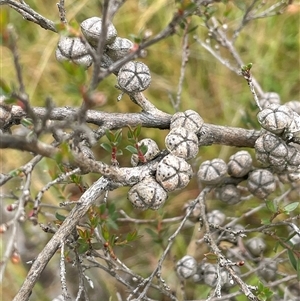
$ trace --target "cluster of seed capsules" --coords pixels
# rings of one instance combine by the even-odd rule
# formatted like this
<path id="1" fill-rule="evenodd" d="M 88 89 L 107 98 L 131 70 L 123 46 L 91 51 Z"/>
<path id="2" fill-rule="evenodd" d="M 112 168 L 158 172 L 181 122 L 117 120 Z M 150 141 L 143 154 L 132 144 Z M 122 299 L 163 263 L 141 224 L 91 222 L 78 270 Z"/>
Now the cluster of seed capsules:
<path id="1" fill-rule="evenodd" d="M 283 105 L 280 104 L 280 96 L 274 92 L 266 94 L 262 102 L 262 109 L 257 116 L 259 122 L 263 129 L 261 136 L 257 140 L 255 144 L 256 158 L 262 163 L 269 168 L 269 172 L 273 175 L 276 174 L 281 182 L 285 183 L 298 182 L 300 179 L 300 149 L 299 144 L 293 143 L 294 140 L 298 142 L 300 141 L 300 101 L 292 101 L 288 102 Z M 270 178 L 269 174 L 265 175 Z"/>
<path id="2" fill-rule="evenodd" d="M 257 274 L 267 282 L 276 280 L 279 273 L 278 264 L 281 261 L 273 258 L 264 257 L 265 253 L 267 250 L 267 244 L 262 236 L 256 236 L 242 241 L 243 249 L 242 255 L 240 248 L 241 243 L 238 239 L 242 239 L 247 236 L 242 232 L 246 229 L 242 225 L 236 224 L 226 233 L 222 230 L 218 230 L 212 233 L 217 239 L 217 237 L 223 241 L 227 241 L 232 244 L 231 248 L 228 248 L 226 252 L 227 264 L 231 266 L 235 271 L 236 274 L 240 275 L 240 267 L 244 265 L 245 262 L 240 259 L 251 259 L 251 262 L 256 265 Z M 218 280 L 222 288 L 223 289 L 227 289 L 234 285 L 234 281 L 225 269 L 225 268 L 216 264 L 207 262 L 209 261 L 205 259 L 198 262 L 192 255 L 187 255 L 176 262 L 176 271 L 180 279 L 184 280 L 188 279 L 198 284 L 205 284 L 211 287 L 216 287 Z M 223 227 L 226 221 L 226 214 L 219 210 L 214 210 L 206 214 L 208 222 L 215 230 L 218 226 Z M 288 241 L 296 247 L 294 248 L 299 248 L 300 244 L 300 236 L 295 235 Z M 220 276 L 219 279 L 218 272 Z"/>
<path id="3" fill-rule="evenodd" d="M 193 175 L 193 171 L 191 165 L 186 161 L 197 156 L 198 152 L 198 139 L 197 134 L 200 130 L 203 124 L 203 120 L 197 112 L 188 109 L 187 111 L 174 114 L 171 119 L 169 134 L 165 137 L 165 144 L 169 153 L 158 163 L 155 176 L 151 176 L 147 177 L 130 189 L 128 193 L 128 198 L 133 206 L 142 210 L 151 209 L 157 210 L 163 205 L 167 198 L 169 192 L 182 189 L 187 186 Z M 159 153 L 159 149 L 155 141 L 150 139 L 144 139 L 139 142 L 140 145 L 147 145 L 147 150 L 144 156 L 147 161 L 152 160 Z M 134 166 L 137 165 L 138 160 L 137 155 L 133 155 L 131 161 Z"/>
<path id="4" fill-rule="evenodd" d="M 300 181 L 300 146 L 292 143 L 295 137 L 299 140 L 300 126 L 300 101 L 292 101 L 281 106 L 278 94 L 272 92 L 266 94 L 260 101 L 262 108 L 257 117 L 263 129 L 262 133 L 255 143 L 256 158 L 263 164 L 263 168 L 253 168 L 251 155 L 246 151 L 240 151 L 230 157 L 228 165 L 221 159 L 215 159 L 206 161 L 201 164 L 197 174 L 199 181 L 207 185 L 217 186 L 217 196 L 222 200 L 230 204 L 237 204 L 241 199 L 240 192 L 236 184 L 224 184 L 225 177 L 242 178 L 246 177 L 248 191 L 259 198 L 263 199 L 276 190 L 275 173 L 281 182 L 288 183 Z M 193 172 L 188 160 L 195 157 L 198 152 L 198 140 L 197 136 L 203 123 L 202 118 L 195 112 L 191 110 L 175 114 L 171 120 L 170 131 L 165 140 L 166 147 L 170 153 L 158 165 L 156 176 L 147 178 L 133 187 L 129 192 L 129 198 L 135 207 L 142 209 L 158 209 L 165 202 L 168 192 L 185 187 L 191 179 Z M 140 92 L 148 88 L 151 82 L 150 70 L 143 62 L 130 61 L 117 70 L 119 88 L 124 92 L 131 93 Z M 82 39 L 78 37 L 71 37 L 61 36 L 56 51 L 56 56 L 59 61 L 71 61 L 87 68 L 92 65 L 93 59 Z M 129 40 L 118 36 L 115 28 L 112 23 L 108 24 L 104 53 L 101 64 L 104 69 L 128 54 L 135 45 Z M 83 21 L 80 25 L 82 33 L 91 47 L 97 48 L 102 28 L 102 20 L 96 16 Z M 145 144 L 148 150 L 145 156 L 147 160 L 153 159 L 159 151 L 156 142 L 150 139 L 144 139 L 140 144 Z M 133 156 L 132 161 L 136 165 L 137 158 Z"/>
<path id="5" fill-rule="evenodd" d="M 300 152 L 299 145 L 292 143 L 293 139 L 300 133 L 300 101 L 290 101 L 284 105 L 280 105 L 278 94 L 272 92 L 264 94 L 266 95 L 261 101 L 263 108 L 258 114 L 258 120 L 262 127 L 261 135 L 257 140 L 255 144 L 255 149 L 256 159 L 263 164 L 263 168 L 254 168 L 252 165 L 252 158 L 249 152 L 243 150 L 236 153 L 230 157 L 227 165 L 223 159 L 215 159 L 206 161 L 201 164 L 197 175 L 199 180 L 204 184 L 217 186 L 216 190 L 216 194 L 219 199 L 231 205 L 236 204 L 241 201 L 241 194 L 236 184 L 225 184 L 224 180 L 228 175 L 243 182 L 243 176 L 247 181 L 247 187 L 249 192 L 260 199 L 264 199 L 276 190 L 276 174 L 281 182 L 286 183 L 298 182 L 300 179 Z"/>
<path id="6" fill-rule="evenodd" d="M 135 61 L 130 61 L 117 70 L 118 76 L 118 84 L 121 90 L 128 93 L 140 92 L 148 88 L 151 82 L 151 77 L 149 67 L 141 62 Z M 93 58 L 85 42 L 79 37 L 75 37 L 61 36 L 59 40 L 55 54 L 58 61 L 62 62 L 69 61 L 87 68 L 91 66 L 93 62 Z M 125 38 L 118 37 L 117 32 L 113 24 L 109 22 L 106 36 L 104 52 L 101 63 L 101 68 L 107 68 L 115 62 L 126 56 L 134 47 L 133 42 Z M 92 48 L 97 49 L 102 30 L 102 19 L 98 17 L 92 17 L 83 21 L 80 25 L 82 33 L 86 40 Z"/>
<path id="7" fill-rule="evenodd" d="M 187 255 L 182 258 L 176 263 L 176 272 L 180 279 L 184 280 L 188 279 L 192 280 L 195 284 L 205 284 L 211 287 L 216 287 L 218 280 L 222 289 L 228 289 L 236 284 L 235 283 L 231 276 L 224 267 L 220 267 L 216 264 L 210 263 L 204 260 L 198 263 L 194 257 L 189 255 Z M 257 274 L 261 277 L 266 281 L 273 281 L 276 279 L 278 266 L 277 262 L 269 258 L 265 258 L 263 259 L 257 260 Z M 238 268 L 244 264 L 243 260 L 234 263 L 230 261 L 229 265 L 234 269 L 235 274 L 240 274 L 240 268 Z M 219 278 L 218 273 L 220 276 Z"/>

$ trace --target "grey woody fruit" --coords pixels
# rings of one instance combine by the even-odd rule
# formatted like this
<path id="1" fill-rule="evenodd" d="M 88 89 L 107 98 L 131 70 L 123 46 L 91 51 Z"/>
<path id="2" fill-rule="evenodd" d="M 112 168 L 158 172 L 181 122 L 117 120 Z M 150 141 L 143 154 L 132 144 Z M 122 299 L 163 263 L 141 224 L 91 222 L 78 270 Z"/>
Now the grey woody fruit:
<path id="1" fill-rule="evenodd" d="M 222 211 L 218 210 L 213 210 L 207 214 L 207 219 L 209 223 L 216 225 L 221 225 L 225 222 L 226 218 L 226 216 Z"/>
<path id="2" fill-rule="evenodd" d="M 160 161 L 157 167 L 156 175 L 156 179 L 162 186 L 168 192 L 181 189 L 187 186 L 193 174 L 191 166 L 183 159 L 173 155 L 169 154 Z"/>
<path id="3" fill-rule="evenodd" d="M 271 133 L 265 133 L 256 140 L 255 144 L 256 158 L 264 164 L 268 164 L 272 166 L 277 171 L 282 171 L 286 168 L 287 162 L 288 148 L 284 140 L 277 136 Z"/>
<path id="4" fill-rule="evenodd" d="M 144 145 L 147 147 L 147 150 L 145 154 L 144 153 L 144 158 L 148 161 L 152 160 L 160 151 L 155 141 L 149 138 L 145 138 L 138 142 L 138 146 L 140 147 Z M 131 162 L 132 166 L 137 166 L 139 162 L 139 160 L 138 155 L 134 154 L 133 154 L 131 158 Z"/>
<path id="5" fill-rule="evenodd" d="M 300 180 L 300 166 L 299 169 L 293 172 L 289 171 L 285 171 L 281 173 L 277 173 L 278 178 L 282 183 L 286 183 L 287 184 L 293 182 L 299 182 Z"/>
<path id="6" fill-rule="evenodd" d="M 222 159 L 216 158 L 216 159 L 204 161 L 200 166 L 197 175 L 199 180 L 203 183 L 212 185 L 220 183 L 226 175 L 227 173 L 227 165 Z"/>
<path id="7" fill-rule="evenodd" d="M 204 273 L 205 267 L 207 263 L 201 262 L 199 263 L 198 263 L 196 272 L 193 276 L 192 278 L 194 283 L 204 283 Z"/>
<path id="8" fill-rule="evenodd" d="M 286 160 L 287 164 L 286 166 L 286 170 L 290 172 L 295 172 L 299 170 L 300 168 L 300 149 L 292 145 L 289 145 L 287 146 L 288 152 Z"/>
<path id="9" fill-rule="evenodd" d="M 226 184 L 228 185 L 224 185 L 216 189 L 217 197 L 222 201 L 230 205 L 233 205 L 238 203 L 241 201 L 241 197 L 239 189 L 234 185 L 230 184 Z"/>
<path id="10" fill-rule="evenodd" d="M 258 237 L 255 237 L 247 241 L 246 242 L 246 246 L 249 251 L 250 251 L 253 256 L 259 256 L 264 252 L 266 248 L 266 244 L 264 240 L 262 238 Z"/>
<path id="11" fill-rule="evenodd" d="M 118 83 L 121 89 L 125 92 L 131 93 L 134 92 L 139 92 L 143 91 L 148 88 L 151 82 L 151 77 L 149 68 L 144 64 L 145 63 L 135 61 L 130 61 L 120 68 L 118 75 Z"/>
<path id="12" fill-rule="evenodd" d="M 211 287 L 215 287 L 217 284 L 218 280 L 218 276 L 217 265 L 208 263 L 206 265 L 205 263 L 204 274 L 204 283 Z M 233 286 L 234 282 L 231 283 L 227 271 L 222 268 L 223 269 L 220 269 L 221 282 L 220 282 L 222 287 L 226 284 L 227 287 Z"/>
<path id="13" fill-rule="evenodd" d="M 141 210 L 151 209 L 156 210 L 162 206 L 166 200 L 168 196 L 166 191 L 162 187 L 159 183 L 156 182 L 154 178 L 150 177 L 144 179 L 140 182 L 131 188 L 128 193 L 128 198 L 134 207 Z"/>
<path id="14" fill-rule="evenodd" d="M 61 36 L 59 40 L 55 54 L 58 61 L 62 62 L 65 61 L 71 61 L 86 68 L 90 67 L 91 66 L 93 62 L 93 58 L 88 53 L 88 51 L 83 43 L 80 38 L 74 37 L 69 37 Z"/>
<path id="15" fill-rule="evenodd" d="M 252 158 L 250 154 L 246 151 L 239 151 L 233 155 L 229 158 L 228 167 L 228 174 L 234 177 L 242 177 L 246 175 L 252 168 Z"/>
<path id="16" fill-rule="evenodd" d="M 101 35 L 102 29 L 102 19 L 98 17 L 92 17 L 85 20 L 80 24 L 81 30 L 86 39 L 93 47 L 97 47 L 99 39 Z M 115 28 L 112 23 L 109 23 L 108 26 L 107 31 L 106 40 L 105 44 L 110 44 L 114 41 L 117 36 L 117 32 Z"/>
<path id="17" fill-rule="evenodd" d="M 199 150 L 198 147 L 198 138 L 196 134 L 182 127 L 178 127 L 171 130 L 167 136 L 166 135 L 165 142 L 166 148 L 174 155 L 181 158 L 188 160 L 197 156 Z"/>
<path id="18" fill-rule="evenodd" d="M 280 134 L 282 133 L 288 128 L 292 121 L 293 111 L 288 107 L 284 105 L 278 106 L 280 105 L 272 104 L 258 113 L 257 117 L 260 124 L 266 130 L 276 134 Z"/>
<path id="19" fill-rule="evenodd" d="M 204 272 L 204 280 L 205 284 L 206 284 L 211 287 L 215 287 L 217 283 L 218 279 L 217 268 L 217 266 L 213 264 L 209 264 L 209 263 L 205 265 Z"/>
<path id="20" fill-rule="evenodd" d="M 283 137 L 287 140 L 289 140 L 293 138 L 300 138 L 300 115 L 294 111 L 293 110 L 292 120 L 291 124 L 289 126 L 285 131 Z"/>
<path id="21" fill-rule="evenodd" d="M 195 274 L 197 270 L 197 263 L 195 259 L 192 256 L 186 255 L 177 262 L 176 267 L 176 271 L 178 275 L 181 279 L 185 279 L 189 278 Z"/>
<path id="22" fill-rule="evenodd" d="M 290 108 L 299 115 L 300 115 L 300 101 L 295 100 L 291 101 L 290 101 L 284 104 Z"/>
<path id="23" fill-rule="evenodd" d="M 277 269 L 278 267 L 277 262 L 270 258 L 265 258 L 261 260 L 259 264 L 258 275 L 262 277 L 266 281 L 274 281 L 277 277 Z"/>
<path id="24" fill-rule="evenodd" d="M 278 94 L 274 92 L 268 92 L 264 94 L 264 95 L 260 100 L 260 104 L 262 108 L 266 108 L 272 104 L 276 104 L 279 105 L 280 103 L 280 98 L 279 94 Z"/>
<path id="25" fill-rule="evenodd" d="M 270 194 L 275 191 L 276 187 L 275 180 L 273 175 L 270 171 L 263 169 L 257 169 L 255 170 L 249 174 L 249 176 L 247 180 L 247 186 L 249 191 L 255 196 L 261 199 L 265 198 Z"/>
<path id="26" fill-rule="evenodd" d="M 184 112 L 178 112 L 173 115 L 170 122 L 170 128 L 171 130 L 175 128 L 182 127 L 183 127 L 190 131 L 195 133 L 199 132 L 204 122 L 200 115 L 196 112 L 192 110 L 188 110 Z"/>
<path id="27" fill-rule="evenodd" d="M 116 61 L 122 58 L 128 54 L 134 45 L 131 41 L 125 38 L 123 38 L 117 37 L 112 44 L 108 45 L 106 51 L 107 55 L 114 61 Z"/>

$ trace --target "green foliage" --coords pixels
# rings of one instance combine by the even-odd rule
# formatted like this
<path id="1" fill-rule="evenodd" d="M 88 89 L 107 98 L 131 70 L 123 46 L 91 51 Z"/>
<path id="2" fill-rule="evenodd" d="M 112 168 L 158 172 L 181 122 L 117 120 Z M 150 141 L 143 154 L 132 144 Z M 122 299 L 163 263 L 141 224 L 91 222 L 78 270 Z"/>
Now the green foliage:
<path id="1" fill-rule="evenodd" d="M 257 286 L 258 288 L 256 292 L 256 296 L 262 301 L 269 301 L 273 294 L 272 290 L 267 287 L 264 286 L 262 282 L 259 281 Z"/>
<path id="2" fill-rule="evenodd" d="M 101 145 L 100 146 L 108 152 L 111 153 L 115 152 L 116 156 L 119 156 L 123 154 L 122 150 L 117 148 L 120 146 L 120 145 L 122 141 L 122 129 L 121 129 L 114 132 L 109 130 L 106 131 L 106 138 L 108 139 L 109 143 L 101 143 Z"/>
<path id="3" fill-rule="evenodd" d="M 265 224 L 270 224 L 274 218 L 281 214 L 291 215 L 289 214 L 294 211 L 298 208 L 299 204 L 299 202 L 293 202 L 286 205 L 284 204 L 279 203 L 277 200 L 266 200 L 266 206 L 271 213 L 273 213 L 272 217 L 270 218 L 269 219 L 264 217 L 262 220 L 262 223 Z"/>

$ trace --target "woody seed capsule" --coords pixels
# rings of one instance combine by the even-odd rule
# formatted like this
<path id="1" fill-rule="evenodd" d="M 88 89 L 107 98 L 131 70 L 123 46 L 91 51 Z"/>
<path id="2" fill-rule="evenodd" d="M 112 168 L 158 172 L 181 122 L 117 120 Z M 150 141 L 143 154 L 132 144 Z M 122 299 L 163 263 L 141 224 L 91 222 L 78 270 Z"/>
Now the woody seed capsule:
<path id="1" fill-rule="evenodd" d="M 282 171 L 286 169 L 287 161 L 288 149 L 286 143 L 279 137 L 273 134 L 269 133 L 265 133 L 256 140 L 255 144 L 256 158 L 260 161 L 265 164 L 269 164 L 277 171 Z"/>
<path id="2" fill-rule="evenodd" d="M 188 111 L 175 113 L 172 117 L 170 123 L 170 128 L 171 130 L 179 127 L 183 127 L 187 129 L 188 131 L 196 133 L 200 130 L 204 122 L 203 120 L 198 113 L 192 110 L 186 110 Z"/>
<path id="3" fill-rule="evenodd" d="M 113 43 L 107 46 L 106 52 L 109 57 L 114 61 L 116 61 L 122 58 L 127 54 L 128 54 L 130 50 L 133 46 L 133 43 L 129 40 L 125 38 L 123 38 L 117 37 Z"/>
<path id="4" fill-rule="evenodd" d="M 227 165 L 222 159 L 216 158 L 216 159 L 204 161 L 200 166 L 197 174 L 198 178 L 202 183 L 209 184 L 211 185 L 220 183 L 226 175 L 227 171 Z"/>
<path id="5" fill-rule="evenodd" d="M 295 112 L 300 115 L 300 101 L 294 100 L 292 101 L 290 101 L 284 104 L 287 106 Z"/>
<path id="6" fill-rule="evenodd" d="M 280 106 L 276 105 L 277 104 L 272 104 L 258 113 L 257 117 L 260 124 L 264 129 L 273 133 L 278 134 L 282 133 L 286 128 L 288 128 L 292 121 L 293 111 L 288 107 L 284 105 Z"/>
<path id="7" fill-rule="evenodd" d="M 99 39 L 101 35 L 102 27 L 102 19 L 98 17 L 92 17 L 85 20 L 80 24 L 81 30 L 83 34 L 87 40 L 93 47 L 97 47 Z M 106 39 L 105 43 L 107 44 L 111 44 L 115 39 L 117 35 L 117 32 L 115 28 L 112 23 L 109 23 L 108 25 Z"/>
<path id="8" fill-rule="evenodd" d="M 250 155 L 247 151 L 239 151 L 233 155 L 229 158 L 228 167 L 228 174 L 234 177 L 242 177 L 248 173 L 251 170 L 252 166 L 252 159 Z"/>
<path id="9" fill-rule="evenodd" d="M 61 36 L 59 40 L 55 54 L 58 61 L 62 62 L 65 61 L 71 61 L 75 63 L 76 64 L 89 68 L 93 62 L 93 58 L 89 55 L 87 50 L 85 46 L 82 42 L 80 38 L 73 38 L 69 37 Z"/>
<path id="10" fill-rule="evenodd" d="M 118 75 L 118 83 L 121 89 L 125 92 L 131 93 L 134 92 L 139 92 L 143 91 L 148 88 L 151 82 L 151 77 L 149 68 L 143 63 L 141 62 L 134 61 L 130 61 L 120 68 Z"/>
<path id="11" fill-rule="evenodd" d="M 197 263 L 194 257 L 187 255 L 186 255 L 177 262 L 176 267 L 177 274 L 178 274 L 180 278 L 185 279 L 186 279 L 192 276 L 196 273 L 197 269 Z"/>
<path id="12" fill-rule="evenodd" d="M 154 178 L 150 177 L 144 179 L 140 182 L 131 188 L 128 193 L 128 198 L 134 207 L 143 210 L 150 209 L 157 210 L 163 205 L 166 200 L 168 196 L 166 191 L 162 187 L 159 183 L 156 182 Z"/>
<path id="13" fill-rule="evenodd" d="M 173 155 L 169 154 L 160 161 L 157 167 L 156 179 L 162 186 L 166 191 L 170 191 L 177 190 L 181 189 L 187 186 L 192 176 L 193 172 L 191 166 L 183 159 Z"/>
<path id="14" fill-rule="evenodd" d="M 279 94 L 278 94 L 274 92 L 268 92 L 264 94 L 264 95 L 260 100 L 260 104 L 262 108 L 266 108 L 272 104 L 275 104 L 280 105 L 280 98 Z"/>
<path id="15" fill-rule="evenodd" d="M 165 142 L 166 148 L 174 155 L 181 158 L 188 160 L 195 157 L 198 153 L 198 140 L 197 135 L 192 132 L 188 131 L 187 129 L 182 127 L 178 127 L 171 130 L 167 136 L 166 135 Z"/>
<path id="16" fill-rule="evenodd" d="M 159 152 L 160 151 L 155 141 L 151 139 L 147 138 L 145 138 L 138 142 L 138 146 L 141 147 L 144 145 L 147 147 L 147 150 L 145 154 L 144 153 L 144 158 L 148 161 L 152 160 Z M 137 166 L 139 161 L 138 155 L 134 154 L 133 154 L 131 158 L 131 165 L 133 166 Z"/>
<path id="17" fill-rule="evenodd" d="M 266 244 L 264 240 L 262 238 L 258 237 L 254 237 L 246 242 L 247 249 L 251 252 L 252 255 L 257 256 L 261 255 L 261 254 L 266 248 Z"/>
<path id="18" fill-rule="evenodd" d="M 261 199 L 265 198 L 270 194 L 275 191 L 276 187 L 275 180 L 273 175 L 270 171 L 263 169 L 258 169 L 250 173 L 247 182 L 247 186 L 250 192 L 255 196 Z"/>
<path id="19" fill-rule="evenodd" d="M 240 192 L 238 188 L 235 185 L 229 184 L 221 187 L 216 190 L 217 196 L 220 200 L 228 204 L 233 205 L 239 203 L 241 199 L 240 198 Z"/>

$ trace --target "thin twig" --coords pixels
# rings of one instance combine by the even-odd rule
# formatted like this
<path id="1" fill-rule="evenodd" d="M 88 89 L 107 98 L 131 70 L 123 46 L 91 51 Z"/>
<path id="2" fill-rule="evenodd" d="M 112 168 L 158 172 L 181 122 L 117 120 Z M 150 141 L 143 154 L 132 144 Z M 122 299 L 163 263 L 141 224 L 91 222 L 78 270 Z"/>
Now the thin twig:
<path id="1" fill-rule="evenodd" d="M 65 256 L 64 252 L 65 246 L 65 242 L 63 241 L 61 241 L 60 249 L 61 247 L 60 255 L 61 253 L 60 262 L 60 277 L 61 283 L 62 293 L 64 300 L 71 300 L 71 298 L 68 292 L 66 280 L 65 274 L 66 276 L 65 259 L 64 255 Z"/>
<path id="2" fill-rule="evenodd" d="M 66 24 L 68 23 L 66 17 L 65 2 L 64 0 L 60 0 L 58 4 L 57 2 L 58 12 L 59 10 L 59 16 L 62 23 Z"/>
<path id="3" fill-rule="evenodd" d="M 184 79 L 185 77 L 185 72 L 189 57 L 190 51 L 189 52 L 188 37 L 188 24 L 189 26 L 188 22 L 185 26 L 183 39 L 182 48 L 182 56 L 181 63 L 180 76 L 177 91 L 176 103 L 173 103 L 173 106 L 176 112 L 178 112 L 180 105 L 181 101 L 181 97 Z"/>
<path id="4" fill-rule="evenodd" d="M 97 181 L 81 196 L 80 200 L 72 210 L 55 234 L 50 240 L 34 261 L 28 274 L 23 284 L 13 301 L 27 301 L 34 286 L 40 275 L 52 257 L 53 257 L 61 242 L 66 240 L 75 227 L 79 221 L 86 213 L 92 204 L 106 191 L 109 184 L 109 181 L 103 177 Z"/>

